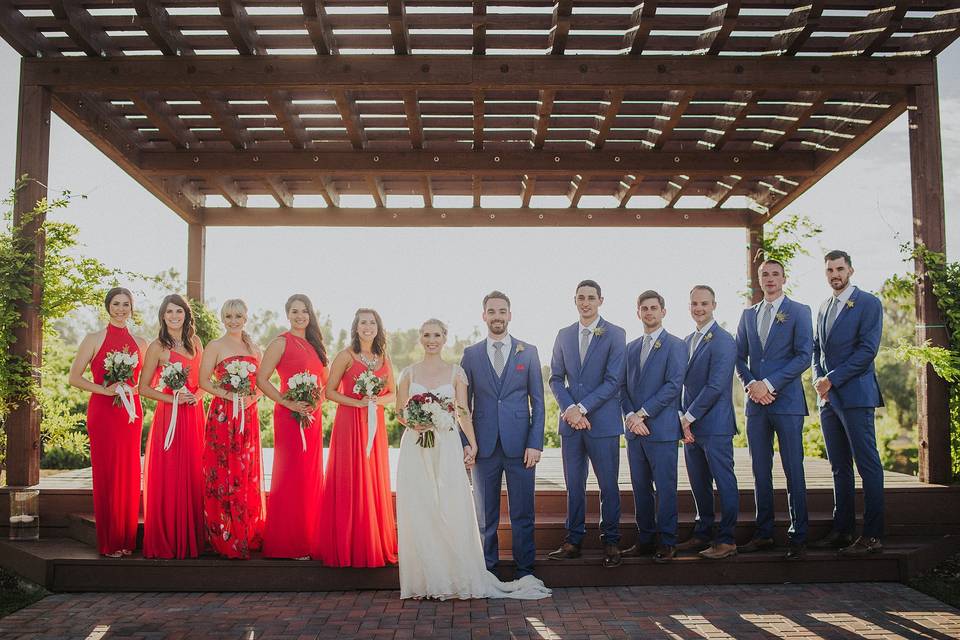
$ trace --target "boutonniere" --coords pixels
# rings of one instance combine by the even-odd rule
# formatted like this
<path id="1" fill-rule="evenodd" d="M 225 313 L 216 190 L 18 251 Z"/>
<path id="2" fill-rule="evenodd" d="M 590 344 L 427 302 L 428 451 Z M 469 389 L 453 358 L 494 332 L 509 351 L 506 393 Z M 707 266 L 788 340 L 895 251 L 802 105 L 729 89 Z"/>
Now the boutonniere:
<path id="1" fill-rule="evenodd" d="M 520 363 L 516 365 L 516 370 L 519 371 L 523 371 L 525 370 L 525 366 L 521 363 Z"/>
<path id="2" fill-rule="evenodd" d="M 854 301 L 852 300 L 847 300 L 845 304 L 848 309 L 853 309 L 854 307 Z"/>
<path id="3" fill-rule="evenodd" d="M 515 354 L 518 355 L 524 351 L 526 346 L 522 343 L 518 343 L 515 350 Z"/>
<path id="4" fill-rule="evenodd" d="M 778 323 L 782 324 L 787 320 L 789 316 L 786 314 L 782 312 L 778 312 L 775 317 L 775 318 Z"/>
<path id="5" fill-rule="evenodd" d="M 704 342 L 708 342 L 712 340 L 713 338 L 713 332 L 711 331 L 706 334 L 703 339 Z"/>
<path id="6" fill-rule="evenodd" d="M 607 330 L 603 327 L 598 327 L 594 328 L 592 331 L 593 336 L 598 337 L 599 337 L 603 336 L 606 331 Z"/>
<path id="7" fill-rule="evenodd" d="M 653 346 L 654 349 L 660 349 L 662 345 L 661 341 L 659 339 L 657 340 L 656 340 Z"/>

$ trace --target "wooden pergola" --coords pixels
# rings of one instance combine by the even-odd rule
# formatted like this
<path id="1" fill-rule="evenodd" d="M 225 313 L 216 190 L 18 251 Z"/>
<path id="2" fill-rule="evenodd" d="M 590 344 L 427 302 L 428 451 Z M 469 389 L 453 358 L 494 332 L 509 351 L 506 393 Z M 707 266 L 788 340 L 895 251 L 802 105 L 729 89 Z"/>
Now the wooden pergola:
<path id="1" fill-rule="evenodd" d="M 22 55 L 16 173 L 33 178 L 16 203 L 19 216 L 45 195 L 52 110 L 188 223 L 188 295 L 203 298 L 205 228 L 212 226 L 428 226 L 737 227 L 745 229 L 747 268 L 755 299 L 760 295 L 754 262 L 766 223 L 903 112 L 908 110 L 915 241 L 945 251 L 943 181 L 935 56 L 960 35 L 960 3 L 956 0 L 715 0 L 3 0 L 0 4 L 0 35 Z M 947 386 L 928 366 L 918 377 L 920 472 L 924 482 L 947 482 L 951 472 Z M 23 406 L 8 421 L 8 485 L 35 485 L 39 477 L 39 415 L 36 406 Z M 927 285 L 917 288 L 918 339 L 947 344 L 942 320 Z M 38 361 L 41 345 L 37 287 L 21 309 L 26 322 L 16 350 Z M 395 196 L 420 197 L 422 206 L 390 206 Z M 491 207 L 487 196 L 512 196 L 513 207 Z M 565 196 L 562 206 L 539 206 L 540 196 Z"/>

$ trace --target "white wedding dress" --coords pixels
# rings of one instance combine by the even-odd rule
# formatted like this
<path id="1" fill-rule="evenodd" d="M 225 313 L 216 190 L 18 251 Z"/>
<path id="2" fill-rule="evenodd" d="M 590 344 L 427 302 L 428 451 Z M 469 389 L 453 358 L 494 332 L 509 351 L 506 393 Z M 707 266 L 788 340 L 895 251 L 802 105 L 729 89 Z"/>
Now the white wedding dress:
<path id="1" fill-rule="evenodd" d="M 441 599 L 499 598 L 534 599 L 549 597 L 552 593 L 540 580 L 530 574 L 513 582 L 502 582 L 486 569 L 471 489 L 463 461 L 463 449 L 458 430 L 436 432 L 435 447 L 423 448 L 417 444 L 418 433 L 407 428 L 401 439 L 397 477 L 397 520 L 399 543 L 399 570 L 401 598 L 431 597 Z M 402 374 L 410 376 L 410 394 L 429 392 L 449 399 L 455 396 L 452 382 L 430 390 L 413 380 L 413 366 Z M 460 376 L 465 383 L 466 378 L 459 366 L 454 365 L 453 377 Z"/>

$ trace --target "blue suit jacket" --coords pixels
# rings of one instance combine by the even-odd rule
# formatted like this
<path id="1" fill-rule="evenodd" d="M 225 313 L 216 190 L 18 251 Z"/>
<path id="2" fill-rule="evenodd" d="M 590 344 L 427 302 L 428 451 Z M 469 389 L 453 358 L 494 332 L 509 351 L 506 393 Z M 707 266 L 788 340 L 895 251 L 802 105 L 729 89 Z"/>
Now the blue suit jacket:
<path id="1" fill-rule="evenodd" d="M 677 441 L 682 437 L 679 417 L 680 397 L 686 368 L 687 350 L 685 343 L 679 338 L 663 331 L 653 346 L 642 370 L 639 368 L 643 339 L 638 338 L 627 345 L 625 378 L 621 393 L 621 405 L 624 416 L 631 412 L 640 414 L 641 407 L 648 415 L 645 422 L 651 434 L 643 437 L 651 441 Z M 639 436 L 625 429 L 627 439 L 633 440 Z"/>
<path id="2" fill-rule="evenodd" d="M 806 305 L 784 298 L 777 314 L 772 320 L 765 349 L 761 344 L 758 331 L 758 312 L 763 302 L 743 310 L 737 332 L 737 354 L 736 373 L 744 387 L 754 379 L 760 384 L 766 378 L 776 391 L 776 400 L 765 408 L 768 413 L 787 415 L 808 415 L 802 384 L 802 374 L 808 369 L 813 346 L 813 332 L 811 310 Z M 764 407 L 746 398 L 746 415 L 755 415 L 763 411 Z"/>
<path id="3" fill-rule="evenodd" d="M 560 407 L 559 432 L 563 437 L 577 433 L 562 419 L 562 412 L 571 405 L 579 403 L 585 407 L 592 428 L 585 433 L 592 437 L 606 437 L 622 435 L 623 425 L 619 399 L 624 372 L 625 331 L 601 318 L 597 326 L 604 333 L 592 337 L 582 365 L 579 356 L 579 322 L 560 330 L 555 341 L 552 357 L 549 383 Z"/>
<path id="4" fill-rule="evenodd" d="M 706 336 L 702 337 L 687 367 L 680 411 L 689 413 L 696 419 L 691 428 L 695 435 L 734 435 L 737 430 L 732 398 L 732 385 L 737 351 L 735 341 L 732 335 L 715 322 Z M 688 351 L 693 336 L 692 332 L 684 341 Z"/>
<path id="5" fill-rule="evenodd" d="M 526 448 L 542 450 L 544 445 L 544 391 L 540 361 L 536 347 L 512 337 L 512 346 L 504 367 L 502 378 L 498 378 L 489 359 L 485 340 L 465 348 L 461 364 L 468 379 L 468 405 L 472 414 L 480 457 L 488 457 L 494 452 L 498 438 L 505 454 L 510 457 L 522 457 Z"/>
<path id="6" fill-rule="evenodd" d="M 825 375 L 830 379 L 832 387 L 828 395 L 830 402 L 840 408 L 883 407 L 883 401 L 876 376 L 874 362 L 878 352 L 882 331 L 882 305 L 878 298 L 855 287 L 847 304 L 842 308 L 837 316 L 828 338 L 824 340 L 825 324 L 825 314 L 830 298 L 823 302 L 818 313 L 812 356 L 814 376 L 821 377 Z"/>

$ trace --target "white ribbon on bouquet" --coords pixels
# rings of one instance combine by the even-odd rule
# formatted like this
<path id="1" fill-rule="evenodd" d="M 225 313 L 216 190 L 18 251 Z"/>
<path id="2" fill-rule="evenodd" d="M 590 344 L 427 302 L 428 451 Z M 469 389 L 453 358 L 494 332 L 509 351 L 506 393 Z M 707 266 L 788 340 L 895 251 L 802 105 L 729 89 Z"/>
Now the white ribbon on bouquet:
<path id="1" fill-rule="evenodd" d="M 368 397 L 367 412 L 368 422 L 368 426 L 366 450 L 366 456 L 369 457 L 373 446 L 378 424 L 377 405 L 373 398 Z"/>
<path id="2" fill-rule="evenodd" d="M 306 443 L 304 427 L 302 421 L 299 426 L 302 445 L 302 451 L 306 452 L 307 448 Z M 312 423 L 315 419 L 311 413 L 307 418 L 308 422 Z"/>
<path id="3" fill-rule="evenodd" d="M 132 389 L 129 389 L 124 383 L 119 383 L 116 388 L 116 394 L 119 398 L 121 403 L 128 415 L 128 423 L 132 423 L 136 420 L 137 415 L 133 399 L 134 395 Z"/>
<path id="4" fill-rule="evenodd" d="M 233 392 L 232 396 L 232 415 L 233 419 L 237 418 L 239 413 L 240 422 L 239 433 L 243 435 L 245 427 L 245 409 L 243 400 L 243 396 L 236 392 Z"/>
<path id="5" fill-rule="evenodd" d="M 179 396 L 182 390 L 182 386 L 181 388 L 174 390 L 170 422 L 169 423 L 163 447 L 164 451 L 167 451 L 172 445 L 175 433 L 177 420 L 179 400 Z"/>

